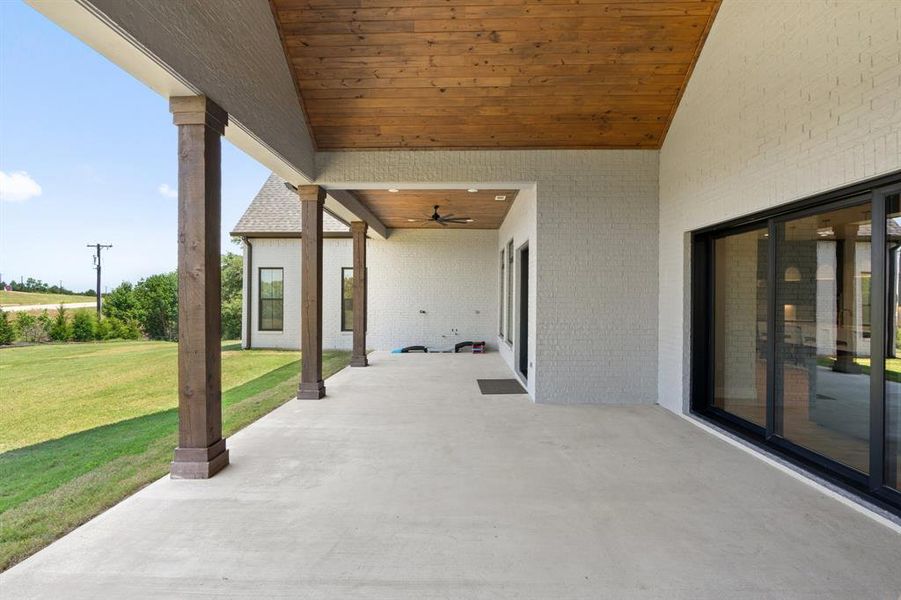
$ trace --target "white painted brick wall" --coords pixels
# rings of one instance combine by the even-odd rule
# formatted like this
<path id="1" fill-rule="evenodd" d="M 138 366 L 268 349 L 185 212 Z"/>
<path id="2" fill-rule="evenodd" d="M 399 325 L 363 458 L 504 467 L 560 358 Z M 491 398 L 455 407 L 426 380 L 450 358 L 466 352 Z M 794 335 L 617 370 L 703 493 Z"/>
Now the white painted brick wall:
<path id="1" fill-rule="evenodd" d="M 876 0 L 841 2 L 724 0 L 660 154 L 659 372 L 658 379 L 659 404 L 678 412 L 688 407 L 689 319 L 686 232 L 901 168 L 901 2 Z"/>
<path id="2" fill-rule="evenodd" d="M 364 187 L 366 183 L 397 184 L 459 184 L 483 187 L 516 184 L 536 184 L 536 240 L 530 240 L 530 255 L 535 264 L 536 316 L 530 337 L 535 338 L 535 399 L 540 402 L 581 403 L 652 403 L 656 400 L 657 272 L 657 184 L 658 160 L 657 151 L 463 151 L 318 153 L 317 158 L 318 183 Z"/>
<path id="3" fill-rule="evenodd" d="M 425 345 L 436 348 L 447 348 L 460 341 L 483 340 L 496 349 L 494 330 L 497 319 L 497 267 L 493 258 L 497 239 L 496 231 L 426 230 L 401 230 L 393 233 L 388 241 L 368 239 L 369 291 L 369 319 L 366 344 L 370 349 L 387 350 L 410 345 Z M 257 279 L 254 284 L 252 343 L 254 347 L 298 348 L 300 341 L 300 272 L 301 241 L 297 239 L 252 239 L 255 278 L 259 267 L 285 267 L 284 332 L 258 332 Z M 352 267 L 352 239 L 324 239 L 323 263 L 323 348 L 351 349 L 353 333 L 340 331 L 341 267 Z"/>
<path id="4" fill-rule="evenodd" d="M 299 348 L 300 332 L 300 239 L 279 239 L 251 238 L 253 264 L 249 265 L 247 261 L 247 251 L 244 252 L 245 263 L 244 310 L 242 321 L 242 340 L 246 347 L 247 301 L 247 268 L 252 272 L 251 306 L 252 323 L 251 346 L 257 348 Z M 284 268 L 284 318 L 283 331 L 259 331 L 259 268 Z M 297 314 L 297 318 L 290 317 Z"/>
<path id="5" fill-rule="evenodd" d="M 530 185 L 527 189 L 521 190 L 497 233 L 495 253 L 495 278 L 500 286 L 500 253 L 512 239 L 514 253 L 526 243 L 529 243 L 530 256 L 529 275 L 529 310 L 528 321 L 531 325 L 528 340 L 528 354 L 531 358 L 525 385 L 531 396 L 535 397 L 536 364 L 534 359 L 536 351 L 535 326 L 537 299 L 536 289 L 537 273 L 537 252 L 532 251 L 536 237 L 536 189 Z M 518 356 L 521 340 L 518 335 L 520 314 L 515 290 L 518 290 L 515 278 L 518 272 L 515 260 L 513 266 L 515 271 L 514 284 L 512 330 L 513 328 L 512 344 L 497 336 L 497 346 L 502 357 L 514 373 L 518 372 Z M 499 314 L 495 320 L 495 334 L 499 331 Z M 500 296 L 500 290 L 496 290 L 496 305 Z M 504 281 L 509 282 L 508 275 L 505 268 Z M 504 283 L 504 302 L 506 303 L 506 283 Z M 511 266 L 508 260 L 506 268 Z M 505 329 L 507 321 L 505 316 Z"/>
<path id="6" fill-rule="evenodd" d="M 433 230 L 394 230 L 387 241 L 370 240 L 368 245 L 370 315 L 368 337 L 373 348 L 388 349 L 418 344 L 447 349 L 459 341 L 486 341 L 494 348 L 494 330 L 497 319 L 497 269 L 494 258 L 496 235 L 495 231 Z"/>

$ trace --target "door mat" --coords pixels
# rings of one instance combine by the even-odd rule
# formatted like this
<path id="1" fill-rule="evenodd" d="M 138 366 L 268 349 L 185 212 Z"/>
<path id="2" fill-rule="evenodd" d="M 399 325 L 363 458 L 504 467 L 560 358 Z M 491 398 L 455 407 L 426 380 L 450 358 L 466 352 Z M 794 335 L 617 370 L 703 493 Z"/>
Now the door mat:
<path id="1" fill-rule="evenodd" d="M 483 395 L 508 394 L 525 394 L 526 390 L 522 386 L 517 379 L 477 379 L 480 390 Z"/>

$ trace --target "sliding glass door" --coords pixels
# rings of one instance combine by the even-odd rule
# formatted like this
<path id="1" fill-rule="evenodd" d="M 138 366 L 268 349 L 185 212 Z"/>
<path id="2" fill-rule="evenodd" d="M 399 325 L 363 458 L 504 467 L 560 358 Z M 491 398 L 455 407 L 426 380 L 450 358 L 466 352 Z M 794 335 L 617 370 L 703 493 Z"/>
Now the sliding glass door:
<path id="1" fill-rule="evenodd" d="M 742 222 L 709 228 L 693 236 L 693 301 L 692 374 L 692 409 L 816 470 L 901 510 L 901 305 L 901 173 L 894 182 L 868 188 L 864 184 L 776 210 Z"/>
<path id="2" fill-rule="evenodd" d="M 775 389 L 776 412 L 775 433 L 787 440 L 863 473 L 869 470 L 870 360 L 872 326 L 870 320 L 872 231 L 871 204 L 864 203 L 778 222 L 776 226 Z"/>
<path id="3" fill-rule="evenodd" d="M 886 269 L 887 273 L 885 283 L 887 289 L 886 300 L 886 337 L 885 374 L 884 457 L 885 461 L 884 478 L 885 485 L 895 490 L 901 491 L 901 194 L 886 194 Z"/>
<path id="4" fill-rule="evenodd" d="M 767 230 L 763 227 L 714 239 L 714 321 L 713 336 L 714 364 L 713 407 L 763 427 L 766 425 L 766 380 L 767 262 L 768 251 Z"/>

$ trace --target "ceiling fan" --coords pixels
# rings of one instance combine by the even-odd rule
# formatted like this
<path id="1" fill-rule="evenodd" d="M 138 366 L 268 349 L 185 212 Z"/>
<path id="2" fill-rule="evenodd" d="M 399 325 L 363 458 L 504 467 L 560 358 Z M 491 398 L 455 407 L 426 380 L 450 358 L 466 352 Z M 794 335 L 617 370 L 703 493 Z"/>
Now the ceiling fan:
<path id="1" fill-rule="evenodd" d="M 474 219 L 467 217 L 458 217 L 452 214 L 441 216 L 438 211 L 440 205 L 434 205 L 434 212 L 430 217 L 422 219 L 408 219 L 408 222 L 437 223 L 445 227 L 449 224 L 462 224 L 474 222 Z"/>

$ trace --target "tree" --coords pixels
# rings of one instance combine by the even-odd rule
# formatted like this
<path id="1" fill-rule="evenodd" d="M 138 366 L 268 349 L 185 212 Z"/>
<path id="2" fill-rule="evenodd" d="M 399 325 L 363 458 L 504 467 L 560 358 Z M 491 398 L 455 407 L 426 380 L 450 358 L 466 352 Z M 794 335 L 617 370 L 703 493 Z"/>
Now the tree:
<path id="1" fill-rule="evenodd" d="M 57 314 L 53 321 L 49 332 L 51 341 L 69 341 L 72 335 L 65 307 L 61 304 L 57 310 Z"/>
<path id="2" fill-rule="evenodd" d="M 134 286 L 129 282 L 123 282 L 103 298 L 102 309 L 103 315 L 110 318 L 115 318 L 124 321 L 137 318 L 137 303 L 134 292 Z"/>
<path id="3" fill-rule="evenodd" d="M 223 304 L 232 299 L 241 297 L 243 286 L 243 257 L 240 255 L 229 252 L 222 256 L 221 267 L 221 296 Z"/>
<path id="4" fill-rule="evenodd" d="M 0 345 L 7 345 L 12 344 L 15 339 L 15 332 L 13 327 L 8 318 L 8 314 L 4 311 L 0 310 Z"/>
<path id="5" fill-rule="evenodd" d="M 134 289 L 134 294 L 137 315 L 145 334 L 151 339 L 172 340 L 177 340 L 178 332 L 178 303 L 177 276 L 175 272 L 164 274 L 154 275 L 138 282 Z"/>
<path id="6" fill-rule="evenodd" d="M 241 335 L 242 307 L 243 273 L 243 259 L 240 255 L 229 252 L 222 256 L 221 281 L 221 298 L 222 304 L 221 309 L 222 339 L 239 339 Z"/>
<path id="7" fill-rule="evenodd" d="M 94 312 L 88 310 L 74 313 L 71 329 L 71 336 L 75 341 L 84 342 L 95 339 L 96 329 L 96 317 Z"/>
<path id="8" fill-rule="evenodd" d="M 223 302 L 221 311 L 222 339 L 240 339 L 242 331 L 242 304 L 241 297 L 239 296 Z"/>

